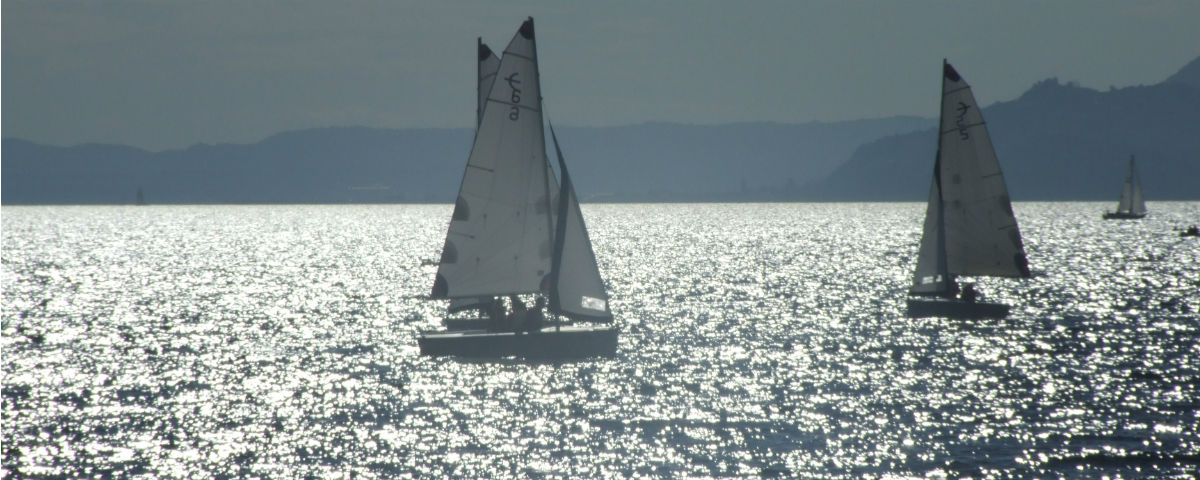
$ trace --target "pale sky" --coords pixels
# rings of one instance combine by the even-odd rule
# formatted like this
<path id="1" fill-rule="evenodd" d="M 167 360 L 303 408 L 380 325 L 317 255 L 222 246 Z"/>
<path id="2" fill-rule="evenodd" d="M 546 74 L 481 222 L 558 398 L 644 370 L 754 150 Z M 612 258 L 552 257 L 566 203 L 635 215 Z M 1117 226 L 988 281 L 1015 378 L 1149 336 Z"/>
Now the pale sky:
<path id="1" fill-rule="evenodd" d="M 972 86 L 982 105 L 1015 98 L 1039 80 L 1053 77 L 1098 89 L 1158 83 L 1200 54 L 1200 0 L 918 1 L 452 1 L 203 0 L 27 1 L 5 0 L 2 4 L 2 135 L 56 145 L 97 142 L 126 144 L 154 150 L 181 148 L 197 143 L 250 143 L 285 130 L 323 126 L 414 127 L 470 127 L 474 121 L 475 41 L 477 35 L 499 52 L 526 16 L 535 17 L 544 96 L 550 117 L 563 126 L 627 125 L 653 121 L 705 124 L 757 121 L 787 122 L 834 121 L 902 115 L 936 116 L 942 58 L 948 58 Z"/>

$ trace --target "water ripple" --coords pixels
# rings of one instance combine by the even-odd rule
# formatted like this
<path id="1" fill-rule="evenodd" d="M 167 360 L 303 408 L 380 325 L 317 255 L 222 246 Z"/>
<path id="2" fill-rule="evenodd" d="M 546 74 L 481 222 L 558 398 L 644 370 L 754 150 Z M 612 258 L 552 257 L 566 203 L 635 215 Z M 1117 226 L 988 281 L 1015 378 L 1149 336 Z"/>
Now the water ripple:
<path id="1" fill-rule="evenodd" d="M 1016 206 L 1035 276 L 1025 281 L 978 279 L 985 296 L 1015 305 L 1007 319 L 964 322 L 903 317 L 903 297 L 913 266 L 923 204 L 585 205 L 584 210 L 621 331 L 617 358 L 560 364 L 419 357 L 414 334 L 439 325 L 444 305 L 422 300 L 430 285 L 450 206 L 3 207 L 3 466 L 7 477 L 331 478 L 724 477 L 889 478 L 1186 477 L 1200 468 L 1200 241 L 1179 238 L 1171 229 L 1200 219 L 1200 203 L 1152 203 L 1150 216 L 1139 222 L 1103 222 L 1104 203 L 1023 203 Z"/>

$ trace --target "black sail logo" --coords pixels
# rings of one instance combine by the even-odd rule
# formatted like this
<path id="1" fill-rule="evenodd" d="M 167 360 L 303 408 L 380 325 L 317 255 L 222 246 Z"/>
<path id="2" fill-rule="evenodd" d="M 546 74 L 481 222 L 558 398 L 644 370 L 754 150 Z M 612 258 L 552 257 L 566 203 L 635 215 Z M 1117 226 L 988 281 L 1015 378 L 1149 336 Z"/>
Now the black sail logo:
<path id="1" fill-rule="evenodd" d="M 955 109 L 959 112 L 955 123 L 958 129 L 958 132 L 961 140 L 966 140 L 970 138 L 968 131 L 969 124 L 968 126 L 965 118 L 971 106 L 959 101 L 959 106 Z"/>
<path id="2" fill-rule="evenodd" d="M 512 91 L 510 98 L 512 104 L 510 108 L 509 116 L 510 120 L 515 121 L 520 118 L 519 104 L 521 100 L 521 89 L 517 87 L 521 82 L 519 78 L 519 72 L 514 72 L 513 74 L 505 78 L 506 82 Z"/>

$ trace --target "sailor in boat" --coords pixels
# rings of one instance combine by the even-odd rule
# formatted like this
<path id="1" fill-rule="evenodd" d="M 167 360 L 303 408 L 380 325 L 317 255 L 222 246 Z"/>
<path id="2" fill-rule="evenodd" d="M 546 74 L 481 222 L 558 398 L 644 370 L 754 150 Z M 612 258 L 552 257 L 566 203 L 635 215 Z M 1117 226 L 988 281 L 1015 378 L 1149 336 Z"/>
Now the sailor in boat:
<path id="1" fill-rule="evenodd" d="M 525 320 L 528 310 L 523 301 L 516 295 L 509 295 L 512 311 L 508 319 L 508 329 L 514 332 L 520 333 L 523 329 Z"/>
<path id="2" fill-rule="evenodd" d="M 524 321 L 524 331 L 531 333 L 535 333 L 540 331 L 544 323 L 544 315 L 543 311 L 545 304 L 545 298 L 539 295 L 533 309 L 529 310 Z"/>
<path id="3" fill-rule="evenodd" d="M 486 313 L 488 321 L 488 330 L 491 331 L 496 332 L 504 330 L 505 317 L 505 309 L 502 298 L 497 297 L 493 297 L 492 301 L 486 308 Z"/>
<path id="4" fill-rule="evenodd" d="M 953 300 L 958 297 L 959 291 L 959 286 L 955 278 L 951 278 L 947 283 L 947 289 L 945 293 L 946 298 Z"/>
<path id="5" fill-rule="evenodd" d="M 961 295 L 961 299 L 966 302 L 970 303 L 974 303 L 977 298 L 977 294 L 974 283 L 966 283 L 963 287 Z"/>

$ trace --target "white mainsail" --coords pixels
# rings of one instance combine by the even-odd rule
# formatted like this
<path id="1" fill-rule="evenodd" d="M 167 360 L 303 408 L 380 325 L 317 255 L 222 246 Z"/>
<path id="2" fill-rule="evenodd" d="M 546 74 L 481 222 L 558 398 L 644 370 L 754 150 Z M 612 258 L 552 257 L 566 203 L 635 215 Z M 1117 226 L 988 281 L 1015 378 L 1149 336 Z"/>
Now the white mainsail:
<path id="1" fill-rule="evenodd" d="M 504 51 L 485 103 L 447 234 L 437 275 L 431 296 L 435 298 L 478 297 L 537 292 L 549 273 L 552 244 L 552 225 L 551 190 L 553 175 L 546 156 L 533 21 L 524 22 Z"/>
<path id="2" fill-rule="evenodd" d="M 1134 158 L 1132 155 L 1129 162 L 1129 169 L 1122 188 L 1122 193 L 1116 213 L 1138 215 L 1144 215 L 1146 211 L 1140 180 L 1137 175 L 1134 162 Z"/>
<path id="3" fill-rule="evenodd" d="M 949 63 L 944 63 L 938 151 L 929 210 L 937 209 L 937 216 L 932 223 L 927 215 L 912 293 L 932 293 L 930 278 L 943 283 L 954 275 L 1017 277 L 1030 277 L 1026 255 L 1001 170 L 980 111 L 969 86 Z M 926 251 L 942 251 L 939 255 L 925 255 Z"/>
<path id="4" fill-rule="evenodd" d="M 554 254 L 552 261 L 552 273 L 550 293 L 550 311 L 575 319 L 585 319 L 595 321 L 612 321 L 612 315 L 608 305 L 608 296 L 602 280 L 580 208 L 554 129 L 552 124 L 550 128 L 559 165 L 561 184 L 559 192 Z"/>

